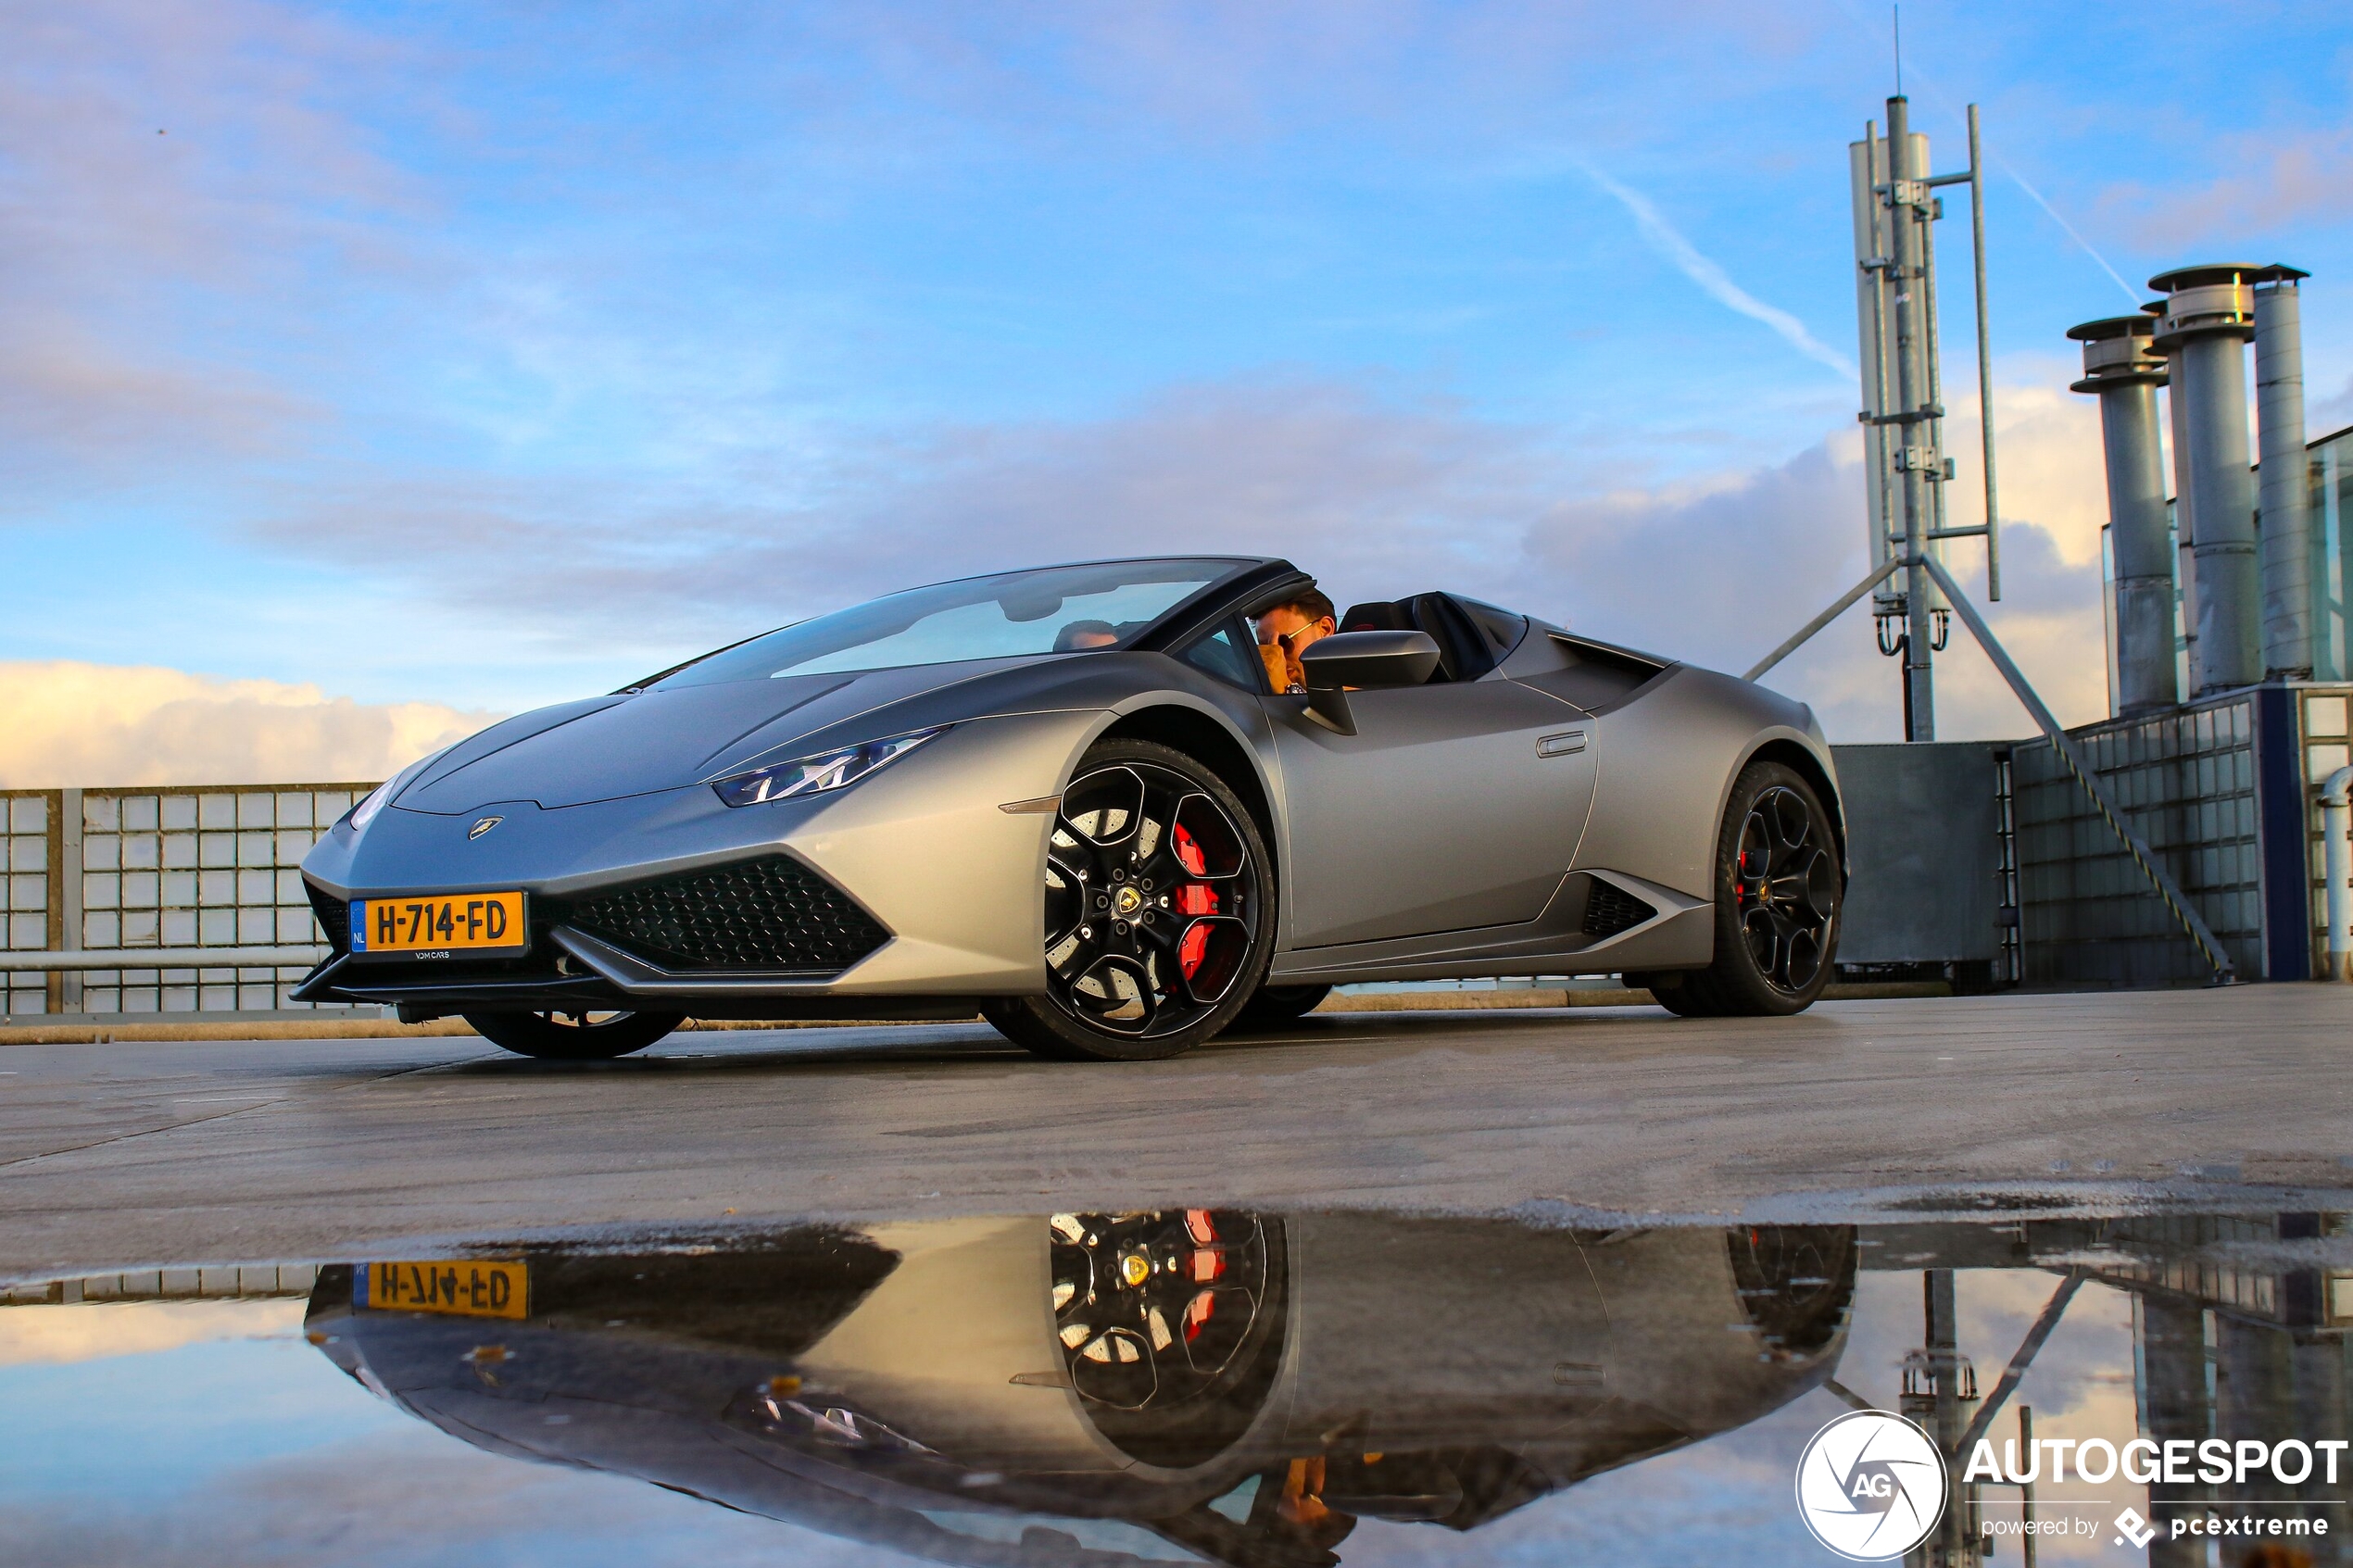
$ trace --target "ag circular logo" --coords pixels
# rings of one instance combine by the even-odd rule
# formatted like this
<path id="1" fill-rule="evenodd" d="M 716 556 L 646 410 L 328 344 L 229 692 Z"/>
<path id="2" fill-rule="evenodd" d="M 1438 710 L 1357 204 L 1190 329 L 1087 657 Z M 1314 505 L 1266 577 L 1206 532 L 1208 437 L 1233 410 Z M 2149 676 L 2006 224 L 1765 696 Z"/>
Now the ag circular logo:
<path id="1" fill-rule="evenodd" d="M 1944 1461 L 1929 1436 L 1912 1421 L 1890 1413 L 1868 1410 L 1842 1415 L 1823 1426 L 1806 1445 L 1797 1466 L 1795 1494 L 1801 1515 L 1816 1538 L 1832 1552 L 1854 1561 L 1879 1561 L 1901 1556 L 1926 1539 L 1936 1526 L 1946 1502 L 1947 1480 Z"/>

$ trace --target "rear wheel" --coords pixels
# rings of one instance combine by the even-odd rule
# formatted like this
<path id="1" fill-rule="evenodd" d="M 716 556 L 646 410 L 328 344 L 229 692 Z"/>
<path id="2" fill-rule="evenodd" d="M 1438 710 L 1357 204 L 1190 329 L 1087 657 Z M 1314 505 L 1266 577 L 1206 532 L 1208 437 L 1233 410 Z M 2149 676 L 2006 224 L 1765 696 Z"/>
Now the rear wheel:
<path id="1" fill-rule="evenodd" d="M 513 1053 L 544 1060 L 610 1060 L 647 1047 L 670 1034 L 685 1020 L 681 1013 L 583 1011 L 579 1012 L 490 1012 L 463 1014 L 465 1022 L 485 1038 Z"/>
<path id="2" fill-rule="evenodd" d="M 1297 1022 L 1324 1002 L 1333 988 L 1327 985 L 1285 986 L 1263 985 L 1245 1004 L 1229 1026 L 1230 1031 L 1254 1032 L 1280 1029 Z"/>
<path id="3" fill-rule="evenodd" d="M 1831 976 L 1844 882 L 1827 809 L 1805 777 L 1780 763 L 1753 762 L 1736 781 L 1722 825 L 1717 859 L 1715 959 L 1705 970 L 1645 975 L 1659 1003 L 1682 1016 L 1791 1015 L 1817 1000 Z"/>
<path id="4" fill-rule="evenodd" d="M 1005 1035 L 1041 1056 L 1063 1060 L 1151 1060 L 1179 1054 L 1227 1027 L 1257 987 L 1267 963 L 1273 931 L 1268 857 L 1253 820 L 1224 782 L 1200 762 L 1170 747 L 1139 740 L 1114 740 L 1089 749 L 1062 797 L 1050 840 L 1044 895 L 1046 995 L 996 999 L 983 1005 L 984 1016 Z"/>

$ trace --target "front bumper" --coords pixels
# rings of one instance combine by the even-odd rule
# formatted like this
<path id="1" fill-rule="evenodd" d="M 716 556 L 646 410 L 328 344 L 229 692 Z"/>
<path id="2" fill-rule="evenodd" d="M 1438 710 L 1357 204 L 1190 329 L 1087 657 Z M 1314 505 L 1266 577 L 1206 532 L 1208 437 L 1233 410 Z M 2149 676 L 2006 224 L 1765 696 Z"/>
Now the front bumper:
<path id="1" fill-rule="evenodd" d="M 882 1016 L 904 1017 L 916 997 L 950 1002 L 1033 991 L 1042 985 L 1042 868 L 1051 817 L 999 808 L 1052 795 L 1104 714 L 1075 711 L 974 721 L 837 794 L 737 809 L 724 806 L 705 784 L 548 811 L 529 801 L 487 803 L 453 816 L 387 808 L 363 835 L 339 830 L 321 842 L 303 867 L 335 952 L 294 992 L 296 1000 L 391 1004 L 416 1017 L 466 1010 L 673 1010 L 708 1017 L 856 1016 L 868 999 Z M 532 948 L 525 957 L 499 961 L 352 956 L 335 916 L 351 899 L 498 890 L 522 888 L 531 908 Z M 648 890 L 721 884 L 757 866 L 827 907 L 817 919 L 772 889 L 748 906 L 741 889 L 696 902 L 648 900 Z M 466 835 L 484 815 L 503 820 L 477 839 Z"/>

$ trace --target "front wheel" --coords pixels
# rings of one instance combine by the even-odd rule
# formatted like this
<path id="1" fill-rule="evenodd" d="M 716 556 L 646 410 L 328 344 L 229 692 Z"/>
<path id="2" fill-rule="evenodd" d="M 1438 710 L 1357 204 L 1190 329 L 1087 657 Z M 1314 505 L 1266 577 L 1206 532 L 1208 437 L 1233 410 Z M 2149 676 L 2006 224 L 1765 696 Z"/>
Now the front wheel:
<path id="1" fill-rule="evenodd" d="M 682 1013 L 583 1012 L 490 1012 L 463 1014 L 464 1021 L 481 1035 L 510 1052 L 541 1060 L 610 1060 L 649 1047 L 671 1033 L 685 1020 Z"/>
<path id="2" fill-rule="evenodd" d="M 1233 791 L 1209 768 L 1172 747 L 1121 738 L 1091 747 L 1061 797 L 1048 847 L 1044 894 L 1045 995 L 991 1000 L 982 1012 L 1000 1032 L 1040 1056 L 1062 1060 L 1151 1060 L 1178 1054 L 1226 1029 L 1257 988 L 1269 960 L 1274 933 L 1270 861 L 1258 828 Z"/>
<path id="3" fill-rule="evenodd" d="M 1844 881 L 1829 813 L 1810 784 L 1791 767 L 1761 760 L 1744 769 L 1734 785 L 1719 834 L 1715 880 L 1715 958 L 1705 969 L 1645 976 L 1660 1004 L 1683 1016 L 1790 1015 L 1813 1004 L 1831 978 Z"/>

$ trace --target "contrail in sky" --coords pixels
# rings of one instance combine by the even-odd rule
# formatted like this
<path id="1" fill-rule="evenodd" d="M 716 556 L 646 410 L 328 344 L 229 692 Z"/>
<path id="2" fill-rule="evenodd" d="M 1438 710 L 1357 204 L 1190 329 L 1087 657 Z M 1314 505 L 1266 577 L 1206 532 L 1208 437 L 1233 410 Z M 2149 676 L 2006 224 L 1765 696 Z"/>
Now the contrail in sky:
<path id="1" fill-rule="evenodd" d="M 1650 244 L 1687 277 L 1721 304 L 1770 328 L 1797 350 L 1852 381 L 1859 379 L 1856 362 L 1817 339 L 1794 315 L 1761 301 L 1734 282 L 1719 265 L 1697 250 L 1642 194 L 1630 189 L 1588 163 L 1584 172 L 1629 211 Z"/>
<path id="2" fill-rule="evenodd" d="M 2137 310 L 2143 297 L 2091 243 L 2066 220 L 2038 190 L 1996 153 L 1988 153 L 1988 157 L 1996 164 L 2113 280 Z"/>

